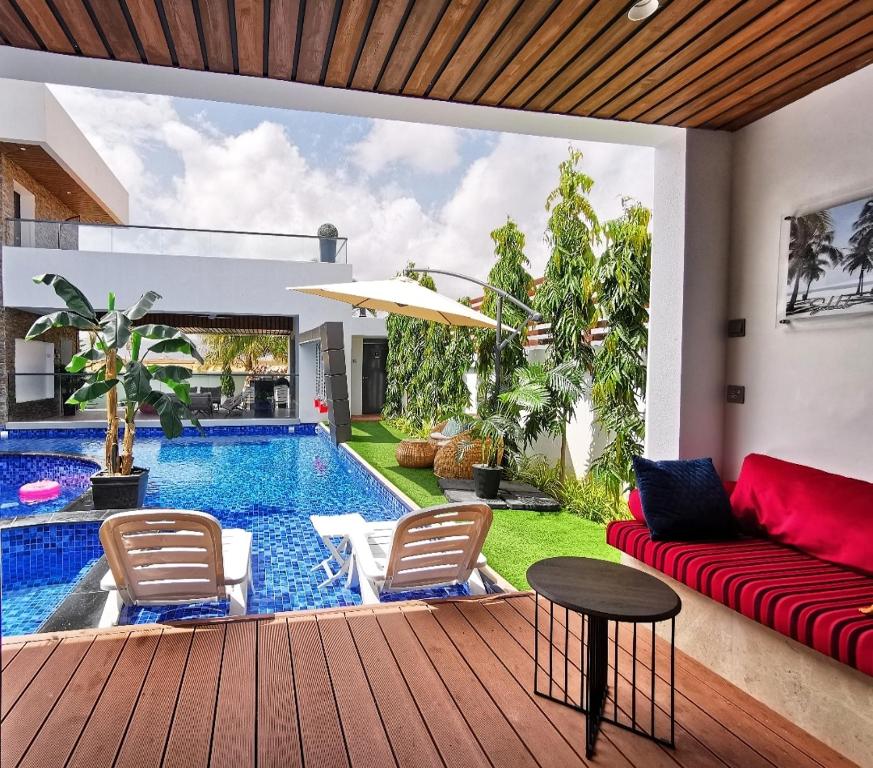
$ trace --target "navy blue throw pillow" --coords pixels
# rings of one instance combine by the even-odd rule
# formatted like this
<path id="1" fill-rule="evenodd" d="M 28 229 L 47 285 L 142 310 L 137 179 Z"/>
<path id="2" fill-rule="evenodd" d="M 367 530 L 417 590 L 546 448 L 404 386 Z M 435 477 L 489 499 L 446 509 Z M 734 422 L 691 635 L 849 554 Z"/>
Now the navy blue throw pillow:
<path id="1" fill-rule="evenodd" d="M 729 498 L 711 460 L 707 458 L 687 460 L 655 461 L 634 456 L 633 465 L 643 513 L 653 540 L 680 541 L 733 538 L 736 534 Z"/>

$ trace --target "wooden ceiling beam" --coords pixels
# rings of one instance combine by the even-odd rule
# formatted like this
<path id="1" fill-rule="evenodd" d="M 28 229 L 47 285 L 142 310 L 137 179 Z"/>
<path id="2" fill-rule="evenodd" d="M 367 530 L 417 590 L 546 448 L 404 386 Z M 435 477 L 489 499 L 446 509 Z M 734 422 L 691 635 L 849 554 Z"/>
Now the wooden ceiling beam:
<path id="1" fill-rule="evenodd" d="M 484 5 L 484 0 L 451 0 L 429 39 L 425 49 L 412 72 L 403 90 L 404 95 L 425 96 L 439 76 L 450 58 L 460 45 L 467 32 Z"/>
<path id="2" fill-rule="evenodd" d="M 737 90 L 727 99 L 719 101 L 703 112 L 695 115 L 689 121 L 689 127 L 720 127 L 741 118 L 751 110 L 767 105 L 770 101 L 799 86 L 805 81 L 822 75 L 838 67 L 846 58 L 853 59 L 873 50 L 873 16 L 866 18 L 863 23 L 849 27 L 810 49 L 801 57 L 794 58 L 771 70 L 765 75 Z"/>
<path id="3" fill-rule="evenodd" d="M 432 98 L 448 100 L 460 86 L 468 74 L 474 69 L 520 6 L 519 0 L 506 0 L 497 4 L 487 4 L 482 10 L 434 84 L 429 94 Z"/>
<path id="4" fill-rule="evenodd" d="M 3 32 L 4 37 L 14 46 L 35 50 L 40 50 L 42 46 L 38 40 L 21 18 L 9 0 L 0 0 L 0 28 Z"/>
<path id="5" fill-rule="evenodd" d="M 172 58 L 161 20 L 156 5 L 153 0 L 126 0 L 128 10 L 138 33 L 139 38 L 149 64 L 168 66 L 172 65 Z"/>
<path id="6" fill-rule="evenodd" d="M 638 60 L 642 58 L 651 50 L 657 50 L 659 46 L 668 50 L 663 41 L 669 38 L 669 34 L 705 4 L 717 4 L 720 0 L 673 0 L 642 26 L 629 20 L 624 6 L 607 30 L 591 40 L 576 58 L 526 104 L 524 108 L 542 111 L 569 112 L 587 96 L 629 68 L 635 67 Z"/>
<path id="7" fill-rule="evenodd" d="M 670 114 L 671 123 L 678 124 L 691 123 L 702 124 L 733 104 L 738 97 L 737 93 L 748 93 L 748 84 L 760 81 L 770 83 L 772 77 L 767 74 L 782 66 L 802 68 L 809 57 L 811 49 L 820 50 L 819 45 L 843 30 L 848 32 L 850 41 L 855 38 L 850 35 L 855 22 L 865 18 L 862 4 L 853 2 L 838 13 L 827 16 L 817 24 L 805 24 L 802 32 L 782 45 L 759 55 L 739 71 L 735 71 L 718 85 L 710 88 L 704 93 Z M 839 40 L 847 39 L 844 34 Z"/>
<path id="8" fill-rule="evenodd" d="M 676 126 L 733 127 L 805 90 L 808 82 L 823 85 L 864 60 L 863 44 L 873 12 L 873 0 L 663 0 L 657 14 L 638 24 L 626 18 L 629 0 L 209 0 L 0 0 L 0 44 L 64 54 L 297 81 L 303 83 L 488 106 Z"/>
<path id="9" fill-rule="evenodd" d="M 297 43 L 297 32 L 301 0 L 271 0 L 270 11 L 268 70 L 268 76 L 277 79 L 291 79 Z"/>
<path id="10" fill-rule="evenodd" d="M 387 61 L 378 86 L 381 92 L 396 94 L 402 90 L 417 63 L 449 3 L 449 0 L 414 0 L 403 28 Z"/>
<path id="11" fill-rule="evenodd" d="M 782 12 L 775 18 L 768 18 L 763 32 L 726 58 L 722 58 L 703 75 L 696 79 L 684 83 L 680 78 L 675 84 L 678 88 L 668 97 L 635 119 L 654 123 L 665 122 L 672 113 L 723 84 L 729 85 L 741 70 L 782 46 L 775 44 L 776 30 L 782 38 L 782 44 L 800 34 L 819 21 L 838 16 L 841 10 L 855 0 L 816 0 L 799 11 L 796 5 L 793 13 L 785 13 L 788 4 L 782 3 Z M 775 27 L 769 27 L 771 22 L 777 23 Z"/>

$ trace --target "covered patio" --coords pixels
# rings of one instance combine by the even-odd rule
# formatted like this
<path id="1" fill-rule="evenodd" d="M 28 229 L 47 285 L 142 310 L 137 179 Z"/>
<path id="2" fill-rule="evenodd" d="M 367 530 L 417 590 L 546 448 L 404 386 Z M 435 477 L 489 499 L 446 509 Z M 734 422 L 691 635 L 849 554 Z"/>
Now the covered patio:
<path id="1" fill-rule="evenodd" d="M 787 217 L 850 200 L 873 191 L 870 93 L 873 86 L 873 19 L 869 0 L 735 2 L 672 0 L 641 24 L 628 20 L 629 2 L 421 2 L 202 2 L 105 4 L 0 2 L 0 65 L 14 78 L 276 107 L 653 147 L 655 175 L 645 456 L 661 460 L 709 456 L 724 479 L 735 479 L 745 456 L 759 451 L 871 482 L 871 362 L 869 317 L 834 324 L 776 320 Z M 675 750 L 605 724 L 593 759 L 585 758 L 584 715 L 534 694 L 536 606 L 530 592 L 178 625 L 170 624 L 18 637 L 3 643 L 2 764 L 7 765 L 545 766 L 840 767 L 869 760 L 873 685 L 849 667 L 859 696 L 841 696 L 828 659 L 762 627 L 751 626 L 781 644 L 779 657 L 762 650 L 748 624 L 703 596 L 677 619 L 701 634 L 676 653 Z M 670 646 L 642 631 L 609 638 L 610 679 L 618 660 L 634 657 L 631 677 L 669 669 Z M 605 708 L 663 725 L 668 700 L 631 699 L 626 665 Z M 554 636 L 557 651 L 577 647 L 581 628 L 571 622 Z M 577 691 L 584 665 L 579 656 L 557 687 Z M 315 381 L 315 356 L 299 361 L 299 381 Z M 787 719 L 760 701 L 794 711 Z M 540 668 L 550 675 L 552 658 L 539 656 Z M 805 673 L 807 661 L 825 681 Z"/>
<path id="2" fill-rule="evenodd" d="M 592 760 L 585 760 L 584 716 L 533 694 L 534 599 L 529 592 L 512 595 L 285 614 L 267 618 L 206 623 L 187 626 L 146 626 L 12 638 L 2 646 L 3 765 L 134 766 L 437 766 L 617 766 L 641 768 L 656 766 L 768 768 L 775 766 L 838 768 L 851 763 L 681 652 L 676 652 L 676 750 L 666 748 L 606 724 Z M 628 663 L 633 641 L 631 631 L 619 635 L 618 711 L 629 719 L 632 707 Z M 651 636 L 640 630 L 637 637 L 639 660 L 635 673 L 642 677 L 650 673 Z M 656 640 L 657 670 L 669 670 L 669 647 Z M 636 718 L 646 723 L 652 715 L 650 700 L 637 696 Z M 656 693 L 655 719 L 665 721 L 668 701 Z M 568 689 L 579 689 L 578 654 L 568 677 Z M 579 646 L 579 625 L 571 620 L 568 647 Z M 548 673 L 549 660 L 540 655 L 541 683 Z M 563 650 L 563 624 L 555 648 Z M 666 679 L 656 689 L 667 695 Z M 611 640 L 609 668 L 615 667 Z M 607 710 L 616 705 L 611 690 Z M 541 605 L 541 633 L 546 619 Z"/>

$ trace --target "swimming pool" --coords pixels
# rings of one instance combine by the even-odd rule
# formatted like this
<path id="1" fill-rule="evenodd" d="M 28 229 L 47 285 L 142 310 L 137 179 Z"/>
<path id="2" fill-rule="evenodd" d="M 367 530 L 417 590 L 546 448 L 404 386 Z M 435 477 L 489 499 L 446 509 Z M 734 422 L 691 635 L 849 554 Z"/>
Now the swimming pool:
<path id="1" fill-rule="evenodd" d="M 170 442 L 149 429 L 137 430 L 136 465 L 150 467 L 146 506 L 204 510 L 216 516 L 223 526 L 253 531 L 253 582 L 248 607 L 251 614 L 360 604 L 360 594 L 339 584 L 317 588 L 324 575 L 310 570 L 328 554 L 310 524 L 309 515 L 358 512 L 369 521 L 396 519 L 409 509 L 344 452 L 335 448 L 325 434 L 310 427 L 242 427 L 210 430 L 202 437 L 193 432 Z M 95 429 L 43 436 L 31 431 L 0 442 L 0 453 L 29 451 L 52 452 L 99 457 L 103 451 L 102 432 Z M 225 604 L 193 608 L 137 609 L 125 617 L 130 623 L 226 613 Z M 13 581 L 5 583 L 4 614 L 15 609 L 17 584 Z M 47 598 L 40 617 L 44 619 L 58 602 Z M 4 618 L 3 635 L 19 634 L 22 626 L 8 627 Z M 32 617 L 24 631 L 35 631 L 41 622 L 32 627 L 38 617 Z M 430 596 L 447 594 L 437 589 Z"/>
<path id="2" fill-rule="evenodd" d="M 0 518 L 56 512 L 64 508 L 86 491 L 90 486 L 90 476 L 100 469 L 99 463 L 89 459 L 46 453 L 17 453 L 0 453 Z M 39 480 L 55 480 L 61 484 L 61 493 L 56 499 L 32 504 L 21 502 L 18 493 L 20 486 Z"/>

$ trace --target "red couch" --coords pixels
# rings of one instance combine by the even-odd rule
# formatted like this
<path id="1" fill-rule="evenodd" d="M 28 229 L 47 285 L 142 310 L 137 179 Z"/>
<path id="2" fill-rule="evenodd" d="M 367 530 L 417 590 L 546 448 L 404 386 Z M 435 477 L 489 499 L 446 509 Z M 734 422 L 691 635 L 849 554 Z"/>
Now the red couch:
<path id="1" fill-rule="evenodd" d="M 628 502 L 635 520 L 610 523 L 606 541 L 621 551 L 754 620 L 869 675 L 873 675 L 873 617 L 860 614 L 859 608 L 873 604 L 873 484 L 754 454 L 746 458 L 736 485 L 728 484 L 733 512 L 743 533 L 738 539 L 712 542 L 655 542 L 650 539 L 636 491 Z"/>

